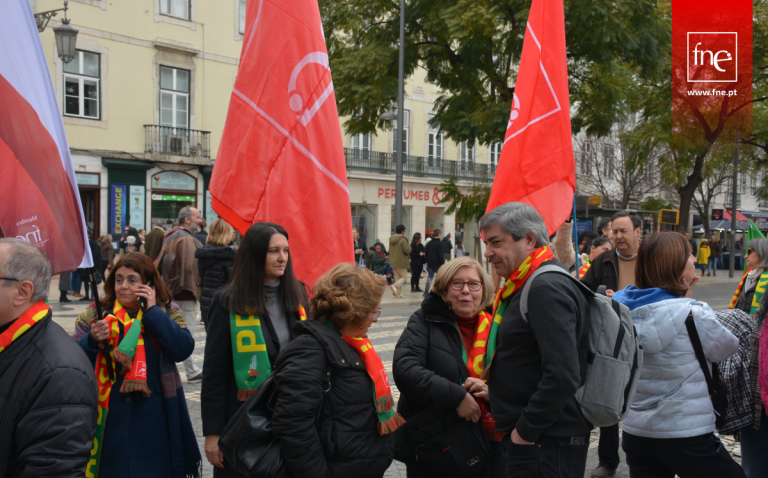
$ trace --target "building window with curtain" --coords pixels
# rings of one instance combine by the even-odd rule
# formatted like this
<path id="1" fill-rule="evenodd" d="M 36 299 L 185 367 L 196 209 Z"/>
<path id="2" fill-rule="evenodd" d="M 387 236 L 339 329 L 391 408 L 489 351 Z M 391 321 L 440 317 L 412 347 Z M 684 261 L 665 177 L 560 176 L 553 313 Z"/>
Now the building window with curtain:
<path id="1" fill-rule="evenodd" d="M 409 154 L 408 145 L 409 128 L 410 120 L 410 115 L 408 110 L 403 110 L 403 154 L 405 155 Z M 392 152 L 393 154 L 397 153 L 397 133 L 398 127 L 396 119 L 393 123 L 392 138 Z"/>
<path id="2" fill-rule="evenodd" d="M 434 166 L 438 167 L 441 166 L 443 155 L 443 136 L 436 127 L 431 124 L 434 117 L 434 115 L 429 115 L 427 124 L 428 130 L 428 162 L 429 166 Z"/>
<path id="3" fill-rule="evenodd" d="M 190 15 L 189 0 L 160 0 L 160 13 L 164 15 L 168 15 L 186 20 L 190 20 Z"/>
<path id="4" fill-rule="evenodd" d="M 160 66 L 160 125 L 167 127 L 189 129 L 189 107 L 190 85 L 190 71 L 163 66 Z"/>
<path id="5" fill-rule="evenodd" d="M 351 148 L 353 151 L 354 158 L 360 160 L 367 160 L 370 158 L 371 142 L 371 134 L 356 134 L 351 137 Z"/>
<path id="6" fill-rule="evenodd" d="M 64 115 L 96 120 L 100 119 L 100 54 L 77 50 L 74 59 L 70 62 L 63 65 L 64 77 Z"/>
<path id="7" fill-rule="evenodd" d="M 499 142 L 495 142 L 490 144 L 490 157 L 489 161 L 490 165 L 492 171 L 494 171 L 498 165 L 498 163 L 503 144 L 503 143 Z"/>
<path id="8" fill-rule="evenodd" d="M 581 173 L 585 175 L 591 174 L 592 170 L 591 155 L 591 144 L 587 143 L 583 146 L 581 157 Z"/>
<path id="9" fill-rule="evenodd" d="M 474 145 L 468 145 L 468 142 L 462 142 L 460 146 L 460 154 L 461 168 L 464 169 L 473 167 L 475 156 L 475 149 Z"/>
<path id="10" fill-rule="evenodd" d="M 239 0 L 239 33 L 243 34 L 245 30 L 246 20 L 246 0 Z"/>
<path id="11" fill-rule="evenodd" d="M 611 145 L 605 145 L 603 152 L 603 176 L 608 179 L 613 179 L 614 175 L 614 147 Z"/>

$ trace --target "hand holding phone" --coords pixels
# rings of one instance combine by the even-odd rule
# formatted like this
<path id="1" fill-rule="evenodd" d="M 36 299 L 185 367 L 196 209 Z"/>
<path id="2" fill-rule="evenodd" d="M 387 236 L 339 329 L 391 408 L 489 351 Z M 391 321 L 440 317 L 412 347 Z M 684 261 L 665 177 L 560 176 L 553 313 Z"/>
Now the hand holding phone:
<path id="1" fill-rule="evenodd" d="M 156 305 L 155 296 L 155 291 L 153 286 L 153 282 L 150 278 L 146 285 L 139 286 L 139 289 L 136 294 L 141 308 L 144 311 L 153 306 Z"/>

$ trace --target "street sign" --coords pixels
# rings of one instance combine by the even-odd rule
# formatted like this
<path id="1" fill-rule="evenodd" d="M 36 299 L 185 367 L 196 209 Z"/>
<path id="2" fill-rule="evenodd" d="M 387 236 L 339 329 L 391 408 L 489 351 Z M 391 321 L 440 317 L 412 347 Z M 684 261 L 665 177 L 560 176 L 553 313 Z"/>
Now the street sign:
<path id="1" fill-rule="evenodd" d="M 722 220 L 723 218 L 723 209 L 712 209 L 711 219 L 714 220 Z"/>
<path id="2" fill-rule="evenodd" d="M 679 221 L 679 210 L 671 210 L 663 209 L 659 211 L 659 223 L 663 224 L 678 225 Z"/>
<path id="3" fill-rule="evenodd" d="M 591 206 L 597 206 L 601 205 L 602 200 L 602 196 L 598 195 L 591 195 L 589 196 L 588 197 L 588 205 Z"/>

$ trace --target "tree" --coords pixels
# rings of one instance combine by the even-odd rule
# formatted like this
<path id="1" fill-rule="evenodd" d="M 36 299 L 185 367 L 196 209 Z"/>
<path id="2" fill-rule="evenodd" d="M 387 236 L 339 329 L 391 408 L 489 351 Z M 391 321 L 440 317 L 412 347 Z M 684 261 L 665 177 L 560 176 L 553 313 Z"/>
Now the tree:
<path id="1" fill-rule="evenodd" d="M 617 124 L 608 136 L 601 138 L 580 134 L 576 142 L 580 155 L 580 163 L 577 167 L 577 178 L 589 188 L 603 197 L 603 204 L 621 209 L 627 209 L 631 200 L 636 200 L 660 192 L 660 182 L 657 172 L 657 164 L 663 150 L 659 147 L 646 148 L 642 145 L 629 143 L 625 138 L 637 125 L 637 115 L 629 114 L 624 121 Z"/>
<path id="2" fill-rule="evenodd" d="M 456 178 L 454 177 L 442 182 L 439 191 L 446 195 L 439 202 L 449 204 L 444 214 L 449 215 L 455 212 L 457 222 L 473 222 L 478 224 L 478 231 L 480 220 L 486 211 L 490 196 L 491 188 L 488 184 L 476 184 L 471 187 L 471 191 L 468 195 L 462 192 L 456 182 Z M 480 236 L 474 237 L 474 247 L 473 256 L 479 259 L 481 257 Z"/>
<path id="3" fill-rule="evenodd" d="M 733 147 L 722 147 L 718 148 L 720 149 L 711 153 L 709 160 L 704 163 L 702 171 L 702 181 L 698 186 L 696 191 L 699 195 L 693 194 L 692 203 L 701 217 L 706 239 L 710 237 L 709 217 L 710 206 L 713 199 L 722 190 L 722 185 L 727 183 L 733 176 Z M 743 168 L 742 174 L 746 174 L 746 168 Z M 726 199 L 730 200 L 730 196 Z"/>
<path id="4" fill-rule="evenodd" d="M 435 102 L 433 124 L 455 142 L 478 140 L 482 145 L 503 140 L 512 104 L 517 65 L 520 59 L 531 0 L 410 0 L 407 5 L 406 20 L 405 73 L 410 74 L 419 66 L 426 70 L 428 82 L 439 87 L 442 93 Z M 653 74 L 663 62 L 662 53 L 670 40 L 670 20 L 659 15 L 656 0 L 565 0 L 565 18 L 571 104 L 579 107 L 572 121 L 574 132 L 585 131 L 594 135 L 606 135 L 625 112 L 627 95 L 636 80 Z M 399 2 L 390 0 L 319 0 L 334 82 L 339 114 L 350 117 L 344 126 L 348 134 L 370 133 L 390 125 L 378 120 L 379 114 L 396 108 L 399 35 Z"/>

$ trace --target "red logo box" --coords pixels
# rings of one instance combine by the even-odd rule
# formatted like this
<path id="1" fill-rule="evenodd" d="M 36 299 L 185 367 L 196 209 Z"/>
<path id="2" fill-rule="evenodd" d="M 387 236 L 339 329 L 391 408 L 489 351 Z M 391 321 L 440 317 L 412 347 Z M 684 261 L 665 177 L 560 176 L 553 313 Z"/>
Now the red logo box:
<path id="1" fill-rule="evenodd" d="M 712 82 L 722 83 L 737 82 L 738 74 L 738 36 L 737 32 L 687 32 L 687 81 L 703 83 Z"/>

